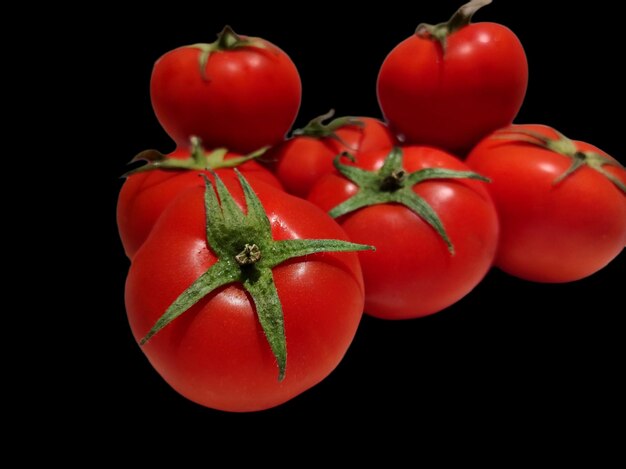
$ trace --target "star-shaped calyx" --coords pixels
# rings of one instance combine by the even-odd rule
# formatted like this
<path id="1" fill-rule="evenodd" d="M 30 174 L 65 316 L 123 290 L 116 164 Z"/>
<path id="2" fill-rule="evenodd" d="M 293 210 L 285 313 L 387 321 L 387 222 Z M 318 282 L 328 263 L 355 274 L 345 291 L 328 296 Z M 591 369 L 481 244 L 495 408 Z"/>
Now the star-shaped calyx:
<path id="1" fill-rule="evenodd" d="M 526 129 L 511 128 L 501 130 L 496 133 L 495 138 L 527 143 L 549 150 L 569 158 L 571 161 L 569 168 L 554 180 L 553 184 L 557 184 L 569 177 L 582 167 L 587 166 L 605 177 L 626 194 L 626 185 L 614 175 L 607 171 L 604 166 L 612 166 L 625 169 L 618 161 L 593 151 L 580 151 L 574 142 L 556 130 L 557 138 L 550 138 L 538 132 Z"/>
<path id="2" fill-rule="evenodd" d="M 403 153 L 401 148 L 395 146 L 386 158 L 382 167 L 376 171 L 370 171 L 341 163 L 341 156 L 353 157 L 346 153 L 336 156 L 334 163 L 340 173 L 359 187 L 359 191 L 351 197 L 329 211 L 329 215 L 336 218 L 364 207 L 381 204 L 394 203 L 404 205 L 420 217 L 436 231 L 446 244 L 450 253 L 454 255 L 454 247 L 448 236 L 441 220 L 437 214 L 427 202 L 413 190 L 414 186 L 427 180 L 468 178 L 489 182 L 489 179 L 470 171 L 460 171 L 443 168 L 426 168 L 410 173 L 403 168 Z"/>
<path id="3" fill-rule="evenodd" d="M 204 174 L 206 187 L 204 198 L 206 218 L 206 237 L 208 246 L 219 259 L 181 294 L 169 307 L 140 342 L 142 346 L 162 329 L 215 289 L 231 283 L 240 283 L 249 294 L 254 304 L 258 318 L 278 365 L 278 379 L 283 380 L 287 362 L 287 350 L 282 307 L 274 281 L 272 269 L 287 260 L 321 252 L 340 252 L 366 250 L 373 250 L 373 247 L 333 239 L 301 239 L 273 240 L 270 222 L 259 199 L 243 176 L 236 170 L 243 191 L 247 208 L 247 214 L 239 207 L 220 178 L 214 173 L 215 187 Z"/>
<path id="4" fill-rule="evenodd" d="M 184 47 L 189 47 L 199 49 L 200 53 L 198 57 L 198 61 L 199 71 L 203 81 L 210 81 L 206 71 L 208 60 L 211 54 L 217 52 L 234 50 L 246 47 L 253 47 L 263 49 L 265 48 L 265 44 L 261 39 L 253 37 L 247 37 L 243 38 L 234 32 L 230 26 L 226 25 L 218 35 L 217 40 L 212 43 L 198 43 Z"/>
<path id="5" fill-rule="evenodd" d="M 202 146 L 202 142 L 199 137 L 193 136 L 190 139 L 190 156 L 187 158 L 173 158 L 153 149 L 145 150 L 136 155 L 129 163 L 130 164 L 140 161 L 144 161 L 147 163 L 126 173 L 121 177 L 127 177 L 134 174 L 158 169 L 163 170 L 214 170 L 226 168 L 235 168 L 250 160 L 256 159 L 263 155 L 269 149 L 268 145 L 246 155 L 224 159 L 228 152 L 227 148 L 218 148 L 207 154 Z"/>

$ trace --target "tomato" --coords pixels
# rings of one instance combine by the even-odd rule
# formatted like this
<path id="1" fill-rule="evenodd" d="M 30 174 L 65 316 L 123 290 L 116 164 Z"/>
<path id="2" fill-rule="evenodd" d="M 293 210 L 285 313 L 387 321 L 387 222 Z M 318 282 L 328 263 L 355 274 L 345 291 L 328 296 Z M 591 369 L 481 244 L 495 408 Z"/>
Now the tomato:
<path id="1" fill-rule="evenodd" d="M 626 242 L 626 171 L 618 162 L 602 151 L 587 143 L 569 140 L 553 129 L 540 125 L 515 125 L 498 132 L 482 141 L 468 156 L 467 163 L 474 169 L 492 179 L 489 188 L 500 216 L 501 236 L 496 265 L 506 272 L 525 279 L 542 282 L 568 282 L 588 276 L 602 268 L 620 253 Z"/>
<path id="2" fill-rule="evenodd" d="M 327 124 L 322 122 L 334 115 L 332 109 L 329 113 L 315 118 L 304 128 L 293 132 L 294 137 L 270 150 L 266 160 L 273 161 L 275 172 L 287 191 L 301 197 L 306 197 L 315 182 L 324 175 L 335 171 L 333 159 L 336 155 L 344 151 L 357 155 L 362 152 L 389 149 L 394 145 L 395 140 L 385 124 L 376 119 L 367 117 L 340 117 Z"/>
<path id="3" fill-rule="evenodd" d="M 206 170 L 164 169 L 153 169 L 149 171 L 129 175 L 120 192 L 117 207 L 117 222 L 121 240 L 127 256 L 131 259 L 148 236 L 156 221 L 164 210 L 176 196 L 193 186 L 202 186 L 203 182 L 199 175 L 206 174 L 212 169 L 222 176 L 228 172 L 233 172 L 230 168 L 222 166 L 243 157 L 235 153 L 218 150 L 212 155 L 220 156 L 224 161 L 217 161 L 212 165 L 207 163 L 204 156 Z M 241 164 L 239 168 L 253 186 L 260 180 L 281 189 L 280 183 L 272 173 L 254 160 L 250 160 Z M 166 157 L 170 160 L 183 161 L 190 161 L 191 150 L 178 149 Z M 199 151 L 203 152 L 200 146 Z"/>
<path id="4" fill-rule="evenodd" d="M 264 146 L 276 144 L 282 141 L 296 118 L 301 99 L 301 83 L 297 69 L 288 56 L 279 48 L 265 40 L 237 35 L 227 26 L 213 44 L 196 44 L 175 49 L 162 56 L 154 65 L 150 85 L 151 100 L 156 116 L 163 127 L 179 146 L 185 147 L 192 134 L 200 137 L 208 148 L 225 147 L 240 153 L 247 153 Z"/>
<path id="5" fill-rule="evenodd" d="M 467 166 L 449 154 L 434 148 L 407 145 L 388 154 L 384 151 L 362 154 L 356 161 L 356 168 L 346 165 L 340 170 L 349 178 L 336 174 L 327 175 L 314 186 L 308 199 L 335 216 L 354 242 L 370 244 L 376 247 L 376 252 L 359 252 L 365 283 L 365 313 L 387 319 L 401 319 L 419 317 L 434 313 L 454 303 L 473 289 L 489 270 L 496 251 L 498 223 L 495 209 L 482 181 L 457 178 L 478 178 L 476 174 L 469 172 Z M 367 191 L 373 192 L 376 199 L 372 205 L 367 205 Z M 356 210 L 346 212 L 351 200 Z M 363 178 L 364 184 L 357 185 L 353 181 Z"/>
<path id="6" fill-rule="evenodd" d="M 278 405 L 318 383 L 336 367 L 354 337 L 363 310 L 363 283 L 357 256 L 352 252 L 319 252 L 331 250 L 352 250 L 363 247 L 345 242 L 347 236 L 335 221 L 309 202 L 296 198 L 260 182 L 253 191 L 245 185 L 246 196 L 231 172 L 222 179 L 228 192 L 218 186 L 220 208 L 212 188 L 193 187 L 172 202 L 158 221 L 149 237 L 134 257 L 126 283 L 126 307 L 132 331 L 152 365 L 175 390 L 191 400 L 212 408 L 231 411 L 254 411 Z M 158 322 L 184 303 L 185 310 L 164 326 Z M 282 255 L 280 249 L 286 249 L 292 254 Z M 207 289 L 204 282 L 210 282 L 213 288 Z"/>
<path id="7" fill-rule="evenodd" d="M 402 42 L 388 54 L 380 70 L 377 83 L 378 100 L 382 111 L 392 130 L 403 136 L 406 143 L 432 145 L 460 155 L 464 154 L 480 140 L 493 131 L 511 123 L 522 105 L 528 83 L 528 67 L 523 47 L 514 33 L 504 26 L 496 23 L 470 23 L 471 16 L 481 6 L 491 2 L 474 0 L 460 9 L 450 21 L 434 26 L 420 24 L 415 34 Z"/>

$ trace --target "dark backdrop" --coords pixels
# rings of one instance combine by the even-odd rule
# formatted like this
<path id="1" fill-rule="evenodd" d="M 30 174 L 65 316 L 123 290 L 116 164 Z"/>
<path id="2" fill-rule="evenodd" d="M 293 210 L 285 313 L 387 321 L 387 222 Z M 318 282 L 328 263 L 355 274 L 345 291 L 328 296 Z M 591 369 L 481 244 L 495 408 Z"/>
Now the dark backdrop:
<path id="1" fill-rule="evenodd" d="M 5 456 L 13 465 L 221 467 L 236 466 L 303 467 L 366 466 L 387 467 L 430 466 L 623 466 L 624 385 L 622 381 L 625 359 L 623 290 L 626 265 L 624 253 L 604 270 L 584 280 L 564 285 L 532 284 L 492 271 L 477 289 L 453 307 L 429 318 L 402 322 L 386 322 L 365 317 L 345 359 L 326 381 L 279 408 L 253 414 L 231 414 L 205 409 L 180 397 L 154 372 L 133 339 L 126 321 L 123 299 L 124 279 L 128 267 L 115 228 L 115 204 L 126 162 L 141 149 L 156 148 L 169 152 L 173 147 L 151 111 L 148 88 L 152 64 L 163 53 L 184 43 L 211 42 L 225 23 L 243 34 L 264 37 L 284 49 L 298 66 L 303 82 L 303 102 L 296 126 L 334 106 L 339 114 L 380 116 L 375 95 L 376 73 L 386 54 L 421 22 L 446 20 L 460 1 L 409 2 L 298 2 L 287 8 L 257 2 L 251 7 L 233 2 L 207 2 L 200 6 L 175 2 L 136 14 L 118 6 L 102 6 L 94 12 L 72 11 L 83 19 L 54 24 L 56 68 L 45 69 L 64 83 L 57 109 L 72 108 L 73 123 L 60 122 L 63 153 L 72 161 L 51 169 L 57 170 L 55 209 L 41 210 L 49 231 L 62 233 L 63 249 L 55 248 L 57 273 L 45 274 L 57 294 L 43 299 L 47 306 L 31 335 L 14 334 L 21 352 L 9 361 L 10 392 L 4 421 L 10 435 Z M 561 2 L 497 0 L 476 15 L 476 20 L 506 23 L 520 37 L 529 58 L 530 80 L 527 99 L 516 122 L 550 124 L 573 138 L 594 143 L 625 163 L 623 124 L 624 89 L 621 69 L 625 44 L 616 1 L 595 1 L 584 9 L 549 6 Z"/>

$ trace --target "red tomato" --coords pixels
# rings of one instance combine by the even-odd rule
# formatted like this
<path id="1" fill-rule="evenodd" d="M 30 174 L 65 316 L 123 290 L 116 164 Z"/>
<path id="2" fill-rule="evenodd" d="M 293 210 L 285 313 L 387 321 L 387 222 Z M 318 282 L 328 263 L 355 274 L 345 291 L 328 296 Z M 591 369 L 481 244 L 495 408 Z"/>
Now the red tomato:
<path id="1" fill-rule="evenodd" d="M 467 164 L 493 181 L 488 188 L 492 195 L 499 214 L 501 226 L 501 240 L 495 264 L 508 273 L 529 280 L 544 282 L 568 282 L 588 276 L 602 268 L 620 253 L 626 241 L 626 171 L 611 157 L 597 148 L 584 142 L 570 141 L 549 127 L 538 125 L 515 125 L 484 139 L 468 156 Z M 566 176 L 567 169 L 577 162 L 583 164 L 572 173 Z M 592 166 L 597 166 L 610 177 L 604 175 Z"/>
<path id="2" fill-rule="evenodd" d="M 496 250 L 498 223 L 494 206 L 482 182 L 468 179 L 429 179 L 412 186 L 412 191 L 430 205 L 441 221 L 454 248 L 454 255 L 450 252 L 443 239 L 428 222 L 406 206 L 396 203 L 384 203 L 361 208 L 338 219 L 353 242 L 370 244 L 376 247 L 376 252 L 359 252 L 365 283 L 365 313 L 387 319 L 403 319 L 423 316 L 434 313 L 454 303 L 471 291 L 489 270 Z M 467 172 L 468 167 L 448 153 L 429 147 L 408 146 L 403 148 L 402 166 L 405 172 L 410 173 L 427 168 L 441 168 Z M 328 211 L 358 193 L 358 187 L 343 176 L 332 174 L 324 177 L 313 188 L 308 199 Z M 357 167 L 370 171 L 379 171 L 388 155 L 384 150 L 360 155 L 356 162 Z"/>
<path id="3" fill-rule="evenodd" d="M 434 26 L 420 25 L 415 34 L 398 45 L 386 58 L 380 70 L 377 84 L 378 100 L 383 113 L 391 128 L 404 137 L 407 144 L 431 145 L 462 155 L 489 133 L 511 123 L 521 107 L 527 87 L 528 71 L 525 53 L 519 39 L 507 27 L 494 23 L 482 23 L 468 24 L 472 13 L 486 2 L 474 1 L 459 10 L 450 22 Z"/>
<path id="4" fill-rule="evenodd" d="M 157 117 L 163 127 L 179 146 L 184 148 L 192 135 L 200 137 L 208 148 L 225 147 L 237 152 L 248 153 L 263 146 L 276 144 L 282 141 L 296 118 L 301 99 L 301 83 L 297 69 L 288 56 L 276 46 L 260 38 L 239 37 L 226 26 L 214 44 L 197 44 L 178 48 L 165 54 L 155 63 L 152 73 L 150 87 L 152 104 Z"/>
<path id="5" fill-rule="evenodd" d="M 167 206 L 182 192 L 193 186 L 203 186 L 204 184 L 200 174 L 208 174 L 210 171 L 184 170 L 154 170 L 130 175 L 123 185 L 119 196 L 117 208 L 117 222 L 121 240 L 127 256 L 132 259 L 135 253 L 147 238 L 155 223 Z M 280 183 L 272 173 L 255 161 L 250 160 L 244 163 L 238 167 L 254 187 L 259 180 L 281 189 Z M 190 151 L 178 149 L 167 158 L 185 159 L 190 157 Z M 242 156 L 231 152 L 225 154 L 224 161 Z M 224 168 L 215 170 L 221 177 L 226 173 L 231 173 L 232 169 Z"/>
<path id="6" fill-rule="evenodd" d="M 324 175 L 335 171 L 333 160 L 336 155 L 344 151 L 357 155 L 360 153 L 385 149 L 389 150 L 395 144 L 395 140 L 385 124 L 376 119 L 367 117 L 341 117 L 328 124 L 322 124 L 323 120 L 332 117 L 333 111 L 312 121 L 305 128 L 294 131 L 294 137 L 277 146 L 268 152 L 267 159 L 275 161 L 274 166 L 276 174 L 288 192 L 301 197 L 306 197 L 316 181 Z"/>
<path id="7" fill-rule="evenodd" d="M 352 252 L 318 253 L 291 259 L 272 269 L 274 282 L 283 313 L 287 352 L 286 372 L 283 381 L 277 380 L 277 363 L 259 322 L 257 309 L 251 302 L 251 297 L 239 283 L 232 283 L 213 291 L 154 335 L 142 348 L 153 366 L 174 389 L 191 400 L 209 407 L 231 411 L 248 411 L 265 409 L 284 402 L 319 382 L 336 367 L 354 337 L 363 310 L 363 282 L 357 256 Z M 129 321 L 136 340 L 143 337 L 178 296 L 217 262 L 217 254 L 207 244 L 207 224 L 216 224 L 205 212 L 203 187 L 194 187 L 177 198 L 166 210 L 133 260 L 126 284 L 126 304 Z M 346 240 L 346 234 L 337 223 L 309 202 L 296 198 L 259 182 L 255 190 L 269 218 L 272 237 L 276 240 L 320 238 Z M 250 213 L 250 204 L 246 209 L 241 188 L 232 176 L 226 176 L 224 182 L 239 206 Z M 255 238 L 245 242 L 256 243 Z"/>

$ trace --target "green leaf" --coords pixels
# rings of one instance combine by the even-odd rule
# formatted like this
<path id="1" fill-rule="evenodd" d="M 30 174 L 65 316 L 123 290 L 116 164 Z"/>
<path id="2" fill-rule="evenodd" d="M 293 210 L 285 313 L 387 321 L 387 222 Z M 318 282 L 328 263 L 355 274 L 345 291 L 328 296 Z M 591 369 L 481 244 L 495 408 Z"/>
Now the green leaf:
<path id="1" fill-rule="evenodd" d="M 311 240 L 295 239 L 277 241 L 273 244 L 272 251 L 272 258 L 279 264 L 289 259 L 322 252 L 348 252 L 353 251 L 376 250 L 373 246 L 352 243 L 340 240 L 324 239 Z"/>
<path id="2" fill-rule="evenodd" d="M 437 214 L 427 202 L 413 191 L 409 192 L 402 191 L 395 194 L 397 198 L 396 201 L 404 205 L 409 208 L 427 223 L 436 231 L 446 244 L 451 255 L 455 254 L 454 247 L 448 236 L 444 226 L 441 220 Z"/>
<path id="3" fill-rule="evenodd" d="M 259 199 L 247 181 L 239 171 L 235 170 L 243 190 L 248 212 L 247 213 L 248 222 L 259 231 L 258 236 L 262 238 L 257 241 L 261 244 L 265 244 L 266 241 L 271 241 L 271 225 L 264 208 Z"/>
<path id="4" fill-rule="evenodd" d="M 282 381 L 285 375 L 287 360 L 287 349 L 282 306 L 275 286 L 271 269 L 267 268 L 259 269 L 252 267 L 251 270 L 244 275 L 243 286 L 253 299 L 258 319 L 264 332 L 265 336 L 276 359 L 279 371 L 277 380 Z"/>
<path id="5" fill-rule="evenodd" d="M 140 345 L 144 345 L 147 342 L 157 333 L 171 322 L 189 309 L 204 297 L 217 288 L 240 279 L 240 271 L 231 264 L 219 261 L 214 264 L 191 285 L 173 302 L 145 336 L 140 340 Z"/>

